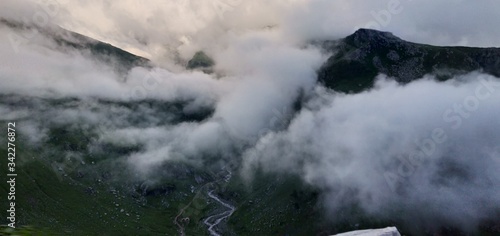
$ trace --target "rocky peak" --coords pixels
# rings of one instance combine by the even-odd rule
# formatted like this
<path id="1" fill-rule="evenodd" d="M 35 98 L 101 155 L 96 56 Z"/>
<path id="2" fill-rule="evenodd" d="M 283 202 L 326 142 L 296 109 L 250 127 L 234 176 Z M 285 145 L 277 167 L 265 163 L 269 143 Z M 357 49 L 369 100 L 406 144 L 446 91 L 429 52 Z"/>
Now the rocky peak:
<path id="1" fill-rule="evenodd" d="M 345 38 L 345 42 L 346 41 L 353 44 L 354 45 L 360 46 L 366 44 L 372 44 L 376 43 L 380 44 L 384 44 L 399 43 L 404 42 L 403 40 L 395 36 L 390 32 L 386 32 L 370 29 L 366 29 L 363 28 L 359 29 L 353 34 Z"/>
<path id="2" fill-rule="evenodd" d="M 380 74 L 385 74 L 401 83 L 407 83 L 420 78 L 427 74 L 435 75 L 438 80 L 446 80 L 458 75 L 477 70 L 481 70 L 486 73 L 500 77 L 500 48 L 445 47 L 435 46 L 410 42 L 401 39 L 388 32 L 366 29 L 359 29 L 353 34 L 334 43 L 324 44 L 333 54 L 318 72 L 318 80 L 328 87 L 341 92 L 359 92 L 372 87 L 376 76 Z"/>

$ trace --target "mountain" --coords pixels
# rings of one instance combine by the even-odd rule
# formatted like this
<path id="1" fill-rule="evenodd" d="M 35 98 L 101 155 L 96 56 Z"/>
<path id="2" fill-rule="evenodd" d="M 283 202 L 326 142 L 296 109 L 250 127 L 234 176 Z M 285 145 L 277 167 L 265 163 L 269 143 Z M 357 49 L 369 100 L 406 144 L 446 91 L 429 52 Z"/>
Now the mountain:
<path id="1" fill-rule="evenodd" d="M 4 26 L 10 28 L 18 33 L 16 40 L 20 42 L 29 42 L 29 36 L 32 32 L 36 32 L 45 37 L 55 42 L 58 48 L 51 48 L 61 51 L 68 51 L 75 50 L 84 53 L 90 52 L 92 57 L 102 62 L 110 65 L 119 72 L 125 73 L 135 66 L 150 67 L 151 63 L 149 59 L 138 56 L 115 46 L 63 28 L 56 25 L 49 25 L 41 27 L 37 25 L 0 17 L 0 27 Z M 214 60 L 202 51 L 198 51 L 187 63 L 183 61 L 179 62 L 186 65 L 186 69 L 193 70 L 200 70 L 206 73 L 213 73 Z"/>
<path id="2" fill-rule="evenodd" d="M 349 93 L 362 91 L 372 86 L 377 75 L 381 73 L 389 76 L 401 83 L 407 83 L 422 77 L 427 74 L 435 75 L 438 80 L 446 80 L 456 75 L 478 70 L 496 76 L 500 76 L 500 48 L 447 47 L 443 47 L 414 43 L 403 40 L 388 32 L 366 29 L 359 29 L 353 34 L 341 40 L 323 42 L 323 47 L 328 51 L 334 53 L 318 71 L 318 80 L 326 86 L 337 91 Z"/>
<path id="3" fill-rule="evenodd" d="M 215 64 L 214 60 L 207 55 L 202 51 L 197 51 L 199 52 L 196 52 L 192 59 L 188 61 L 188 63 L 186 67 L 188 69 L 194 69 L 199 68 L 209 70 Z"/>
<path id="4" fill-rule="evenodd" d="M 148 59 L 135 55 L 108 43 L 102 42 L 84 35 L 70 31 L 56 25 L 50 25 L 42 27 L 37 25 L 9 19 L 0 18 L 0 26 L 8 27 L 18 33 L 14 40 L 21 42 L 29 42 L 32 32 L 36 32 L 45 37 L 55 42 L 57 46 L 56 50 L 68 52 L 67 51 L 75 50 L 84 54 L 90 52 L 91 56 L 102 62 L 110 65 L 120 72 L 125 72 L 136 66 L 150 66 L 150 62 Z"/>
<path id="5" fill-rule="evenodd" d="M 45 132 L 38 145 L 23 145 L 18 150 L 20 164 L 16 204 L 20 228 L 14 230 L 0 225 L 0 235 L 141 235 L 206 235 L 211 226 L 221 223 L 213 229 L 226 235 L 326 235 L 360 229 L 384 227 L 395 224 L 403 235 L 411 235 L 401 222 L 370 217 L 357 204 L 346 204 L 332 222 L 324 213 L 320 189 L 308 185 L 295 175 L 266 173 L 258 169 L 251 184 L 237 173 L 240 159 L 233 157 L 228 161 L 208 151 L 203 163 L 174 160 L 158 165 L 152 176 L 142 176 L 122 158 L 141 153 L 146 149 L 142 144 L 127 146 L 99 138 L 105 134 L 117 130 L 193 124 L 202 122 L 213 114 L 215 108 L 209 107 L 197 113 L 190 113 L 189 104 L 151 100 L 135 101 L 112 101 L 97 99 L 89 101 L 78 98 L 50 98 L 0 93 L 0 104 L 8 111 L 31 111 L 17 120 L 21 124 L 42 124 Z M 370 30 L 360 30 L 343 40 L 322 42 L 325 49 L 335 53 L 318 72 L 320 82 L 339 91 L 360 91 L 370 87 L 378 73 L 385 73 L 404 83 L 414 80 L 427 73 L 434 73 L 445 79 L 451 74 L 480 69 L 498 76 L 498 49 L 476 49 L 456 47 L 437 47 L 406 42 L 388 33 Z M 148 60 L 106 43 L 54 26 L 43 28 L 0 18 L 0 27 L 8 27 L 20 33 L 34 29 L 51 41 L 47 46 L 62 52 L 80 52 L 124 72 L 135 66 L 150 66 Z M 215 62 L 200 50 L 187 64 L 187 69 L 209 71 Z M 84 119 L 72 120 L 54 119 L 62 112 L 74 114 L 104 114 L 106 119 L 99 122 L 89 122 Z M 17 136 L 17 143 L 28 143 L 29 137 Z M 8 150 L 6 145 L 0 149 L 0 156 L 7 156 Z M 9 190 L 1 184 L 0 195 L 6 196 Z M 7 157 L 0 160 L 0 166 L 7 166 Z M 227 216 L 227 207 L 235 209 L 232 215 Z M 5 135 L 0 137 L 0 143 L 7 143 Z M 446 229 L 453 232 L 444 235 L 455 235 L 453 229 Z M 7 208 L 7 201 L 2 201 L 3 207 Z"/>
<path id="6" fill-rule="evenodd" d="M 124 161 L 124 157 L 143 152 L 145 148 L 141 145 L 124 146 L 97 140 L 104 133 L 129 127 L 141 128 L 182 125 L 201 122 L 213 114 L 213 106 L 192 112 L 188 102 L 168 102 L 159 100 L 119 101 L 100 99 L 87 100 L 76 97 L 58 98 L 11 94 L 0 94 L 0 105 L 10 111 L 28 109 L 36 115 L 27 115 L 17 119 L 18 123 L 43 122 L 47 133 L 39 145 L 28 145 L 18 149 L 19 163 L 23 160 L 16 183 L 17 188 L 18 224 L 16 230 L 0 224 L 0 235 L 180 235 L 207 235 L 208 226 L 220 222 L 214 229 L 227 235 L 311 235 L 330 226 L 321 219 L 320 210 L 314 207 L 318 201 L 318 190 L 302 183 L 298 177 L 261 173 L 251 186 L 231 168 L 237 168 L 239 159 L 235 158 L 234 167 L 221 168 L 221 164 L 231 162 L 209 153 L 202 164 L 178 160 L 159 165 L 153 176 L 143 176 Z M 110 64 L 113 68 L 123 72 L 137 65 L 150 65 L 148 60 L 116 47 L 56 26 L 40 27 L 10 20 L 0 19 L 0 27 L 7 27 L 21 38 L 32 32 L 37 32 L 37 38 L 26 39 L 26 44 L 34 43 L 38 46 L 64 53 L 79 53 L 103 63 Z M 55 118 L 61 109 L 75 111 L 77 115 L 84 116 L 83 110 L 100 114 L 107 112 L 106 119 L 95 123 Z M 200 50 L 187 64 L 189 70 L 209 71 L 215 62 Z M 224 204 L 236 206 L 236 211 L 228 218 L 219 215 L 225 208 Z M 28 137 L 16 137 L 16 143 L 28 143 Z M 9 190 L 0 184 L 0 195 L 7 196 Z M 8 149 L 0 146 L 0 156 L 7 156 Z M 344 232 L 353 228 L 343 226 L 334 232 Z M 1 158 L 0 166 L 7 166 L 7 158 Z M 7 209 L 8 201 L 1 201 L 2 208 Z M 113 126 L 114 119 L 124 126 Z M 2 136 L 0 143 L 6 143 L 6 136 Z M 0 119 L 1 126 L 6 126 L 6 121 Z"/>

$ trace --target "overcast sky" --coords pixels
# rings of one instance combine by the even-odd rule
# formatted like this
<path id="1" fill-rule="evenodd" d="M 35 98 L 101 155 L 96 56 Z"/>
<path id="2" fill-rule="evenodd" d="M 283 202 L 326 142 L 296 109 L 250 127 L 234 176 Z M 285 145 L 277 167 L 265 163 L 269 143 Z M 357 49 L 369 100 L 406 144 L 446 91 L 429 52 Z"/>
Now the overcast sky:
<path id="1" fill-rule="evenodd" d="M 143 1 L 127 0 L 120 1 L 98 0 L 61 0 L 55 1 L 39 0 L 5 1 L 1 3 L 0 16 L 17 18 L 21 16 L 30 21 L 39 21 L 44 18 L 35 15 L 48 5 L 51 13 L 48 20 L 64 27 L 116 45 L 149 58 L 161 60 L 169 55 L 171 49 L 178 49 L 186 58 L 201 47 L 212 47 L 213 43 L 222 44 L 227 33 L 238 34 L 250 30 L 256 30 L 269 27 L 281 32 L 282 37 L 288 37 L 294 40 L 327 39 L 344 37 L 360 27 L 369 27 L 389 31 L 407 40 L 431 44 L 500 47 L 500 4 L 494 0 L 473 1 L 459 0 L 379 0 L 375 1 L 353 0 L 251 0 L 217 0 L 207 1 L 185 0 L 147 0 Z"/>

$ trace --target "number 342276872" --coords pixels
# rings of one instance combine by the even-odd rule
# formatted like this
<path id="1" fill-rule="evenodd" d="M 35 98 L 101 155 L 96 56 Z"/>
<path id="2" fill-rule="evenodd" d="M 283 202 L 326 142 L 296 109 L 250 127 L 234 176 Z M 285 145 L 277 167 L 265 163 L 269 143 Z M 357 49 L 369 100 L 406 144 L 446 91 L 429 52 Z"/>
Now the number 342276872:
<path id="1" fill-rule="evenodd" d="M 16 136 L 15 127 L 15 123 L 11 123 L 8 123 L 7 131 L 8 149 L 8 161 L 9 159 L 8 165 L 10 173 L 15 171 L 15 142 Z"/>

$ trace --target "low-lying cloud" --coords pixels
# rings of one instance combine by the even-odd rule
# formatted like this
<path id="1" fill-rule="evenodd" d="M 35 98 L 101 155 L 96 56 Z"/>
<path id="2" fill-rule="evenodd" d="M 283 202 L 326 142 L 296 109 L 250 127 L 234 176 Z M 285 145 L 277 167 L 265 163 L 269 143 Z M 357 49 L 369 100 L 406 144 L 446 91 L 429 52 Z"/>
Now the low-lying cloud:
<path id="1" fill-rule="evenodd" d="M 368 214 L 386 219 L 397 219 L 415 227 L 449 225 L 473 230 L 483 219 L 496 217 L 500 204 L 500 150 L 498 146 L 500 139 L 500 89 L 497 78 L 476 72 L 461 76 L 447 82 L 437 82 L 430 77 L 402 86 L 381 75 L 375 89 L 358 94 L 339 94 L 316 84 L 316 71 L 327 57 L 321 50 L 307 44 L 312 40 L 340 38 L 373 21 L 400 36 L 426 43 L 498 46 L 498 16 L 485 23 L 485 16 L 496 16 L 498 4 L 488 1 L 473 4 L 482 11 L 470 13 L 470 5 L 451 0 L 440 3 L 428 1 L 399 1 L 401 12 L 380 23 L 381 12 L 389 5 L 363 1 L 292 0 L 288 1 L 225 1 L 205 2 L 185 0 L 175 2 L 155 1 L 140 5 L 133 1 L 68 1 L 57 3 L 21 4 L 16 1 L 6 1 L 0 12 L 2 18 L 32 22 L 37 13 L 48 15 L 46 26 L 57 24 L 114 44 L 152 59 L 154 66 L 133 68 L 124 74 L 85 51 L 63 49 L 51 38 L 26 29 L 17 30 L 0 23 L 0 95 L 0 120 L 22 120 L 25 125 L 21 130 L 35 147 L 49 138 L 51 127 L 60 125 L 92 127 L 93 142 L 138 149 L 121 157 L 136 171 L 148 175 L 163 162 L 183 160 L 202 164 L 206 156 L 242 160 L 242 176 L 250 179 L 258 168 L 270 172 L 293 173 L 322 191 L 323 204 L 332 218 L 343 206 L 360 205 Z M 197 50 L 203 50 L 215 60 L 214 74 L 185 70 L 183 65 Z M 179 116 L 212 110 L 204 119 L 179 122 Z M 149 100 L 164 104 L 184 103 L 182 108 L 169 110 L 159 105 L 150 105 Z M 463 22 L 463 17 L 472 17 L 463 28 L 452 23 Z M 13 45 L 12 35 L 26 39 Z M 457 14 L 436 13 L 435 4 L 444 12 L 452 11 Z M 35 37 L 26 38 L 29 33 L 35 33 Z"/>
<path id="2" fill-rule="evenodd" d="M 332 218 L 342 207 L 358 204 L 370 214 L 379 217 L 392 218 L 387 212 L 398 212 L 408 225 L 425 226 L 431 228 L 440 224 L 448 224 L 461 228 L 473 229 L 482 220 L 498 214 L 500 200 L 499 175 L 497 170 L 500 166 L 500 155 L 498 145 L 500 137 L 497 131 L 500 127 L 499 116 L 500 83 L 497 78 L 477 73 L 473 73 L 449 82 L 437 82 L 427 78 L 403 86 L 384 79 L 379 80 L 375 89 L 355 95 L 329 94 L 312 99 L 310 108 L 305 108 L 294 118 L 286 131 L 269 133 L 254 148 L 247 151 L 244 156 L 246 174 L 251 175 L 256 167 L 271 171 L 292 172 L 302 176 L 306 182 L 323 190 L 326 195 L 324 204 L 331 209 Z M 320 98 L 323 105 L 316 106 Z"/>

